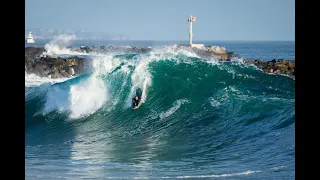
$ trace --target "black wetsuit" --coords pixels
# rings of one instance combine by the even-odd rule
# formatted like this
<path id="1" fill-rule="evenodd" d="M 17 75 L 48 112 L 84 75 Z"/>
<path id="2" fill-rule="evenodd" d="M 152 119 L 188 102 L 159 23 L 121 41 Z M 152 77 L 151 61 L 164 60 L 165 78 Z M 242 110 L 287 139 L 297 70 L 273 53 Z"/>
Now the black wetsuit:
<path id="1" fill-rule="evenodd" d="M 137 107 L 140 101 L 140 99 L 136 100 L 134 97 L 132 100 L 132 106 L 133 108 Z"/>

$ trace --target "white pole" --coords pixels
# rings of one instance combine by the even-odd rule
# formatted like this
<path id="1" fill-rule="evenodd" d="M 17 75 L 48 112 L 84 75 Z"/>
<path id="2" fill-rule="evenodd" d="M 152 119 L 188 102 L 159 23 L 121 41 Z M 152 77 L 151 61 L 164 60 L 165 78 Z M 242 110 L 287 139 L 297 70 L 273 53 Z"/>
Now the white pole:
<path id="1" fill-rule="evenodd" d="M 191 46 L 192 42 L 192 16 L 190 16 L 189 27 L 189 43 Z"/>

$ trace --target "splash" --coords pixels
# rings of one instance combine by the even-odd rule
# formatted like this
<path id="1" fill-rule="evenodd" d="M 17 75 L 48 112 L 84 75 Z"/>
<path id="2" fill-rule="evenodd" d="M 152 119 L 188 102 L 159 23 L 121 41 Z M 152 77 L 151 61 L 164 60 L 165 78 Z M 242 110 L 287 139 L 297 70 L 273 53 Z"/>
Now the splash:
<path id="1" fill-rule="evenodd" d="M 92 76 L 87 80 L 83 83 L 72 86 L 71 85 L 70 94 L 71 94 L 70 99 L 70 118 L 79 118 L 85 116 L 87 116 L 95 112 L 102 107 L 107 100 L 107 89 L 103 81 L 95 76 Z"/>
<path id="2" fill-rule="evenodd" d="M 68 54 L 73 54 L 76 53 L 71 51 L 73 50 L 67 49 L 67 46 L 70 46 L 72 42 L 72 41 L 77 39 L 75 35 L 73 34 L 62 34 L 55 37 L 54 38 L 54 39 L 47 44 L 46 43 L 45 47 L 44 47 L 46 51 L 42 54 L 47 55 L 51 55 Z"/>
<path id="3" fill-rule="evenodd" d="M 69 118 L 74 119 L 84 117 L 89 115 L 95 112 L 102 107 L 107 100 L 107 88 L 103 80 L 98 78 L 97 76 L 92 76 L 87 79 L 83 81 L 70 86 L 70 88 L 61 87 L 59 86 L 55 86 L 49 89 L 46 95 L 46 101 L 45 106 L 43 110 L 43 115 L 53 111 L 57 111 L 61 113 L 69 113 Z"/>

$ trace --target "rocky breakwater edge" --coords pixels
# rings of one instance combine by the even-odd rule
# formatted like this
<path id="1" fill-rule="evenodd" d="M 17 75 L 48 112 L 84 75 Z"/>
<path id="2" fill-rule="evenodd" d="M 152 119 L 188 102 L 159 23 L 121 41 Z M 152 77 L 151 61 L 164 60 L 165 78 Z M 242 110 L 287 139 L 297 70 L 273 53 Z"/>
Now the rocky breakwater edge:
<path id="1" fill-rule="evenodd" d="M 186 48 L 186 49 L 194 51 L 198 56 L 206 59 L 207 58 L 213 57 L 218 60 L 221 61 L 230 61 L 234 58 L 244 59 L 243 60 L 243 62 L 249 65 L 252 65 L 268 74 L 278 74 L 287 76 L 293 78 L 291 79 L 295 79 L 295 60 L 275 59 L 269 60 L 247 59 L 233 52 L 228 52 L 225 47 L 213 46 L 206 46 L 200 45 L 202 46 L 195 47 L 185 46 L 181 46 L 181 48 Z"/>
<path id="2" fill-rule="evenodd" d="M 56 78 L 68 78 L 82 74 L 88 71 L 91 68 L 89 56 L 76 55 L 74 56 L 62 56 L 46 55 L 46 49 L 39 47 L 25 47 L 25 71 L 30 74 L 35 74 L 41 77 Z M 214 46 L 209 46 L 193 47 L 182 45 L 171 46 L 175 50 L 185 50 L 197 54 L 200 58 L 207 59 L 213 58 L 222 61 L 232 61 L 233 58 L 239 58 L 243 59 L 243 62 L 249 65 L 252 65 L 265 72 L 271 74 L 279 74 L 288 76 L 295 79 L 295 60 L 274 59 L 267 61 L 269 60 L 257 60 L 259 59 L 252 60 L 246 59 L 233 52 L 228 52 L 224 47 Z M 100 53 L 118 52 L 125 53 L 137 53 L 142 54 L 152 52 L 152 47 L 142 47 L 108 46 L 82 46 L 80 47 L 69 47 L 67 48 L 74 52 L 87 53 L 93 52 Z"/>
<path id="3" fill-rule="evenodd" d="M 29 74 L 34 74 L 40 77 L 53 78 L 51 79 L 62 78 L 69 78 L 77 76 L 85 73 L 88 69 L 87 65 L 90 63 L 87 61 L 86 57 L 78 55 L 72 56 L 66 56 L 46 55 L 46 49 L 39 47 L 25 47 L 25 72 Z"/>
<path id="4" fill-rule="evenodd" d="M 272 74 L 276 74 L 285 75 L 290 77 L 295 80 L 295 61 L 293 60 L 275 59 L 273 59 L 269 61 L 261 60 L 257 60 L 245 60 L 245 63 L 253 65 L 262 70 L 266 73 Z"/>

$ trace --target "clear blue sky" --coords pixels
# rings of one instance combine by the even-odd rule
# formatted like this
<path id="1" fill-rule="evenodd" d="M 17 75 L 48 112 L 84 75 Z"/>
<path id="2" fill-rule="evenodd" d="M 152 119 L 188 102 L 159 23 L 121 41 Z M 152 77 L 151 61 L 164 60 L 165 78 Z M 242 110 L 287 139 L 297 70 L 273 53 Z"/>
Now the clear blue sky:
<path id="1" fill-rule="evenodd" d="M 184 0 L 26 0 L 25 15 L 25 20 L 26 28 L 43 28 L 66 29 L 72 29 L 96 32 L 106 32 L 112 34 L 124 34 L 129 36 L 133 40 L 188 40 L 188 27 L 187 18 L 190 14 L 196 17 L 196 21 L 193 25 L 194 40 L 276 40 L 280 41 L 284 40 L 295 41 L 295 0 Z"/>

